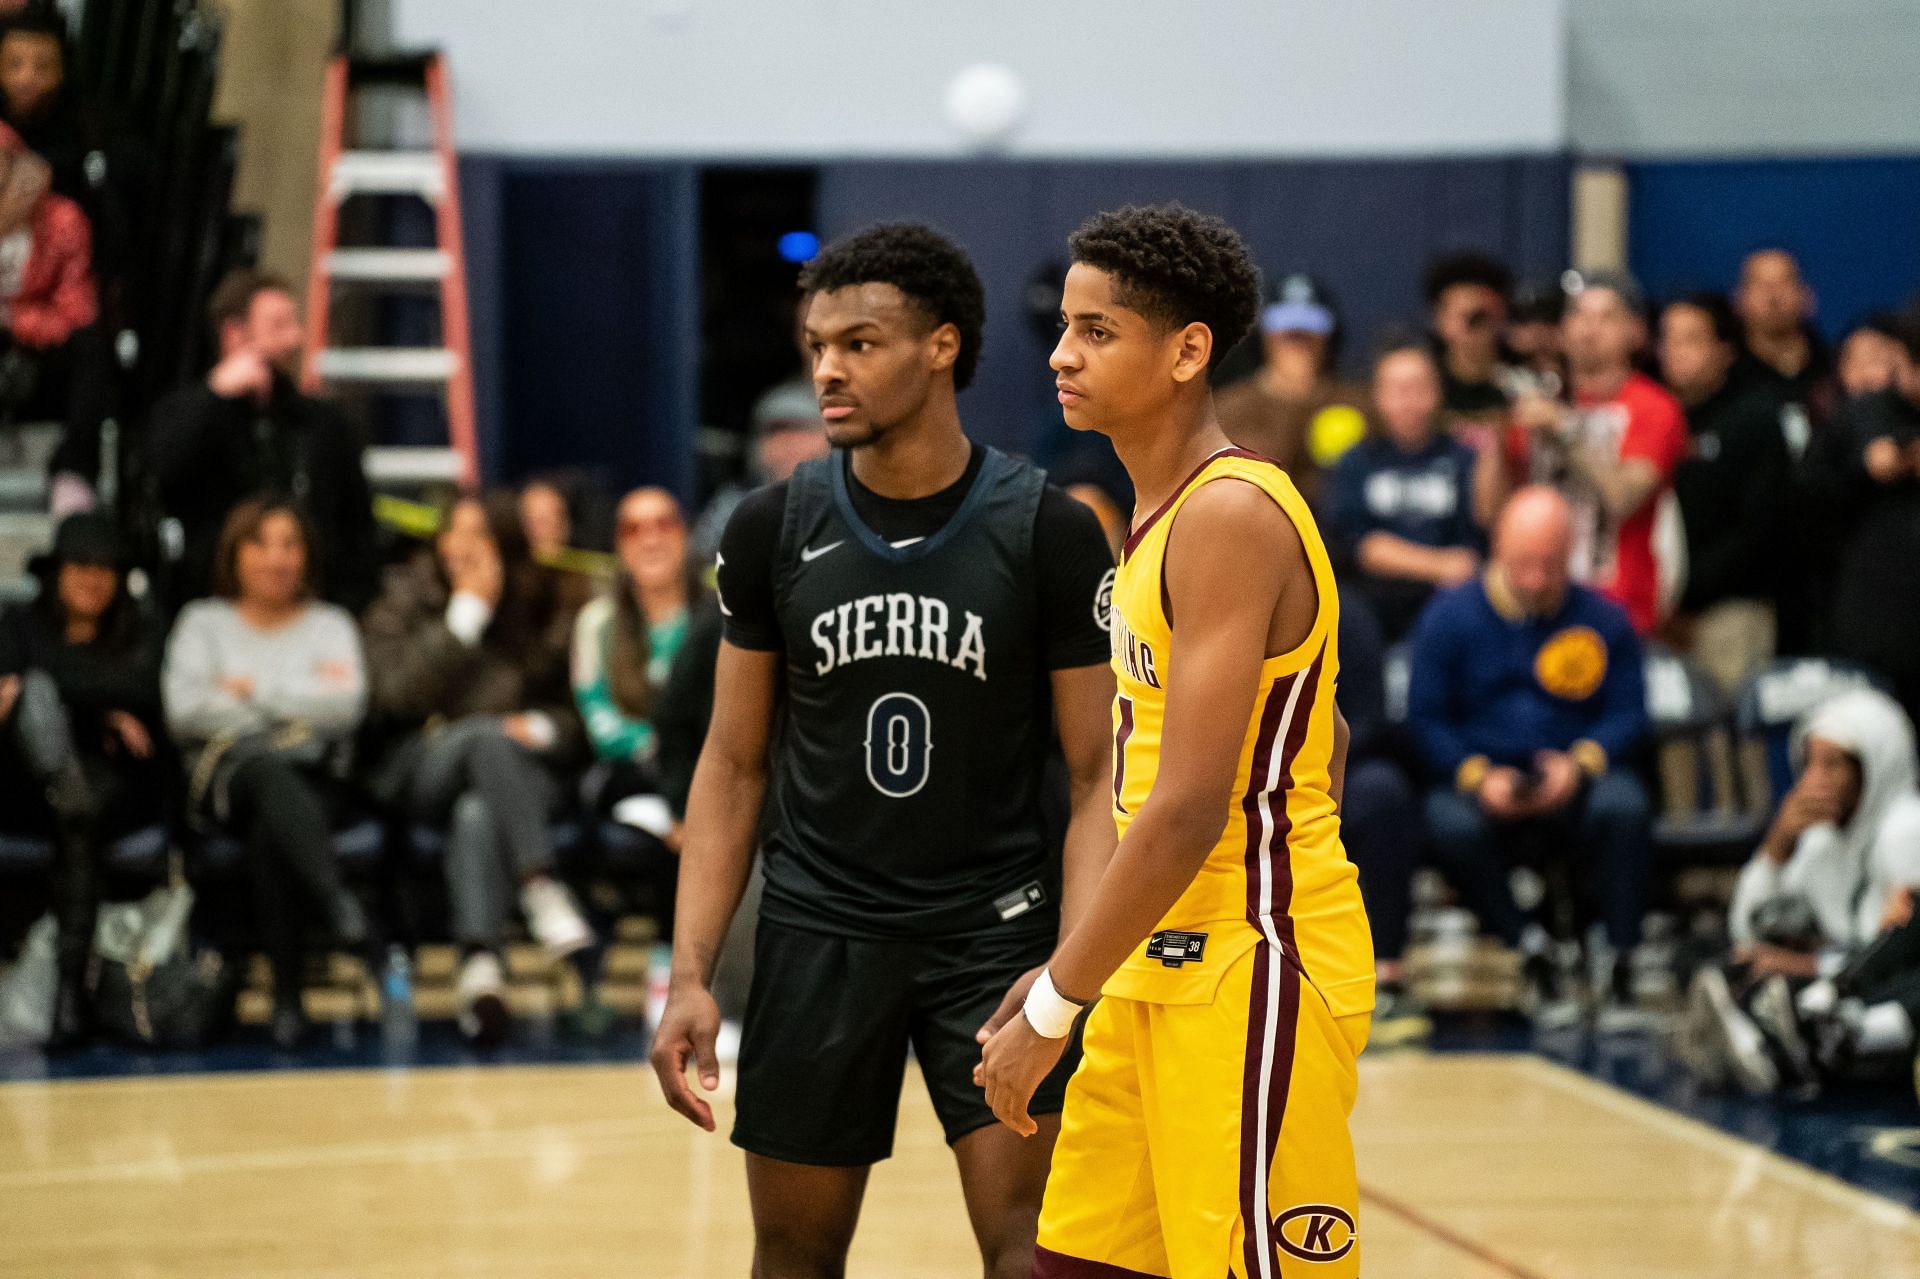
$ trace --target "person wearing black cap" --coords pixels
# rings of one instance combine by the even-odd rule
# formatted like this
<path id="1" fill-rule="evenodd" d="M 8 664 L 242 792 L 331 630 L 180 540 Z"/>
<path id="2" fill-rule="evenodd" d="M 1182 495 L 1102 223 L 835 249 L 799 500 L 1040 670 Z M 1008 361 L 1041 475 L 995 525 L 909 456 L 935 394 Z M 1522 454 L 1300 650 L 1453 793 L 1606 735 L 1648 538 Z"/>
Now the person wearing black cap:
<path id="1" fill-rule="evenodd" d="M 69 1046 L 84 1036 L 87 1017 L 84 982 L 98 901 L 100 856 L 108 839 L 158 819 L 165 794 L 159 710 L 160 633 L 155 622 L 127 592 L 123 548 L 113 524 L 101 514 L 72 515 L 60 526 L 52 552 L 34 564 L 42 583 L 38 598 L 0 613 L 0 809 L 10 830 L 53 837 L 60 982 L 55 1021 L 55 1046 Z"/>
<path id="2" fill-rule="evenodd" d="M 1327 290 L 1310 276 L 1297 272 L 1283 277 L 1259 318 L 1263 363 L 1256 374 L 1217 393 L 1214 404 L 1222 426 L 1234 443 L 1278 462 L 1310 503 L 1318 499 L 1324 471 L 1365 434 L 1364 391 L 1339 379 L 1334 367 L 1338 334 L 1338 318 Z"/>

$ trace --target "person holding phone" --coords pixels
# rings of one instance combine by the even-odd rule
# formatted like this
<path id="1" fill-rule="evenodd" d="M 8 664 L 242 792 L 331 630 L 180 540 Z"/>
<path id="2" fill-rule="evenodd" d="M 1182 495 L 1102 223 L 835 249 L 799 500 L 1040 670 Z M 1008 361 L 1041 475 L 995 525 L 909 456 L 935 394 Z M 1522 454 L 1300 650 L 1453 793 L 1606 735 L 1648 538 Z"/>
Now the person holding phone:
<path id="1" fill-rule="evenodd" d="M 1632 1005 L 1630 956 L 1639 939 L 1651 852 L 1649 798 L 1631 763 L 1647 732 L 1641 647 L 1622 607 L 1568 578 L 1572 512 L 1565 496 L 1539 485 L 1516 492 L 1497 524 L 1490 565 L 1484 576 L 1437 594 L 1420 619 L 1413 641 L 1407 722 L 1436 783 L 1425 801 L 1432 858 L 1487 930 L 1522 953 L 1531 989 L 1542 997 L 1556 994 L 1546 931 L 1522 910 L 1509 888 L 1509 864 L 1530 845 L 1550 858 L 1572 857 L 1606 930 L 1615 959 L 1610 995 L 1618 1009 Z"/>

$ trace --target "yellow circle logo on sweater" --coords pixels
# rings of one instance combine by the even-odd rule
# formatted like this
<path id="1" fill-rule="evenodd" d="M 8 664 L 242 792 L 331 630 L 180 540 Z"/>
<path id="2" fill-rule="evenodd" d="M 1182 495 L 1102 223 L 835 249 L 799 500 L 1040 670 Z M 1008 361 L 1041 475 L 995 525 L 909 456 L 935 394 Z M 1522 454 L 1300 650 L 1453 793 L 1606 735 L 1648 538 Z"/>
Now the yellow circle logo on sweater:
<path id="1" fill-rule="evenodd" d="M 1535 665 L 1536 678 L 1543 689 L 1553 696 L 1570 701 L 1585 700 L 1597 691 L 1605 677 L 1608 661 L 1606 645 L 1600 634 L 1590 627 L 1576 626 L 1560 631 L 1547 640 L 1537 654 Z"/>

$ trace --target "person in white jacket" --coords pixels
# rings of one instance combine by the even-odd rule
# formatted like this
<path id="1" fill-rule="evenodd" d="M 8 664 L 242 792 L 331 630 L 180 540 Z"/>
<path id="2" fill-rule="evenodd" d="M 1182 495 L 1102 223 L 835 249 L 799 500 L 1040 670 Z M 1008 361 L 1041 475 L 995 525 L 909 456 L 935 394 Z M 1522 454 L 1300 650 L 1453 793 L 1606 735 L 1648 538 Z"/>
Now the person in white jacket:
<path id="1" fill-rule="evenodd" d="M 1734 1081 L 1751 1092 L 1772 1092 L 1786 1077 L 1809 1083 L 1818 1072 L 1803 1032 L 1805 1019 L 1829 1016 L 1836 1009 L 1833 980 L 1905 915 L 1912 889 L 1920 883 L 1920 771 L 1912 723 L 1892 698 L 1868 687 L 1841 692 L 1812 711 L 1795 730 L 1793 746 L 1798 775 L 1760 847 L 1739 875 L 1728 920 L 1734 944 L 1731 964 L 1696 975 L 1683 1045 L 1698 1072 L 1713 1082 Z"/>

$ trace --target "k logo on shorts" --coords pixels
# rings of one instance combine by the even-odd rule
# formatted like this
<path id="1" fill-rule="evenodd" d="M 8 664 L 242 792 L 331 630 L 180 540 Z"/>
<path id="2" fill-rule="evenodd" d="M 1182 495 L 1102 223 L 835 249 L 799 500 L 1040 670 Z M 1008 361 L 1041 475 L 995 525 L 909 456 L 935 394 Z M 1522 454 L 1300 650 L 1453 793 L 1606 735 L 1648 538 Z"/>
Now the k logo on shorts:
<path id="1" fill-rule="evenodd" d="M 1292 1208 L 1274 1221 L 1275 1245 L 1289 1256 L 1303 1261 L 1321 1263 L 1333 1262 L 1345 1257 L 1357 1243 L 1357 1229 L 1353 1217 L 1340 1207 L 1324 1204 L 1308 1204 Z"/>

